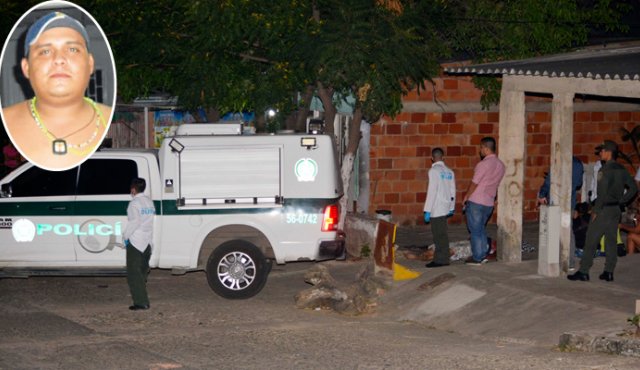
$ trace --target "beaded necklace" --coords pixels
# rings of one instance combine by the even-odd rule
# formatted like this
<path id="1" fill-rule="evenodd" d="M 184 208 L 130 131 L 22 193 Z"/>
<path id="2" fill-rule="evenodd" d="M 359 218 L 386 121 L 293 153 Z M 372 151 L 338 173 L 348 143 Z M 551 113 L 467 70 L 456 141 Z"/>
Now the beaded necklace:
<path id="1" fill-rule="evenodd" d="M 88 123 L 79 129 L 72 132 L 62 137 L 58 137 L 48 130 L 42 121 L 36 107 L 36 97 L 34 96 L 30 102 L 30 112 L 36 124 L 42 131 L 48 139 L 52 140 L 52 150 L 54 155 L 63 155 L 69 152 L 78 155 L 84 155 L 93 147 L 85 148 L 96 139 L 100 127 L 100 123 L 104 124 L 102 113 L 93 100 L 85 96 L 83 100 L 90 104 L 94 111 L 92 116 Z M 68 143 L 65 139 L 81 131 L 90 125 L 96 115 L 98 117 L 95 122 L 95 130 L 89 139 L 77 145 Z"/>

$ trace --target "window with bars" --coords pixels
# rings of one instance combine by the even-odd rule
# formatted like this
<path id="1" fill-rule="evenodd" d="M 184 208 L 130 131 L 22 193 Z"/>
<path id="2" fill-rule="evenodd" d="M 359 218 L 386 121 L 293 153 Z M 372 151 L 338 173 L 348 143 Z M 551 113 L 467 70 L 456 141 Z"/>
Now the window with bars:
<path id="1" fill-rule="evenodd" d="M 105 98 L 104 97 L 103 74 L 101 69 L 96 69 L 92 75 L 91 75 L 88 87 L 86 91 L 86 96 L 87 96 L 96 102 L 100 103 L 104 103 Z"/>

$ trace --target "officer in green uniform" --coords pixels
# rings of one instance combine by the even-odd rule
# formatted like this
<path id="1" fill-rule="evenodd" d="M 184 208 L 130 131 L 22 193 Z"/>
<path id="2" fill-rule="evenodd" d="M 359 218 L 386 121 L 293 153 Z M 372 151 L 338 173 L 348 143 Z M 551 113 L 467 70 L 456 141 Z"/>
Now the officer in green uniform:
<path id="1" fill-rule="evenodd" d="M 580 269 L 573 274 L 566 277 L 570 280 L 589 281 L 589 271 L 593 264 L 594 253 L 603 235 L 605 239 L 605 250 L 606 258 L 604 271 L 598 278 L 607 281 L 613 281 L 613 272 L 617 261 L 616 238 L 617 229 L 621 214 L 620 206 L 626 204 L 634 198 L 638 190 L 635 182 L 626 169 L 615 161 L 617 157 L 618 147 L 614 141 L 606 140 L 600 147 L 599 155 L 604 164 L 598 174 L 597 191 L 597 198 L 593 207 L 591 219 L 587 231 L 584 251 L 580 263 Z"/>

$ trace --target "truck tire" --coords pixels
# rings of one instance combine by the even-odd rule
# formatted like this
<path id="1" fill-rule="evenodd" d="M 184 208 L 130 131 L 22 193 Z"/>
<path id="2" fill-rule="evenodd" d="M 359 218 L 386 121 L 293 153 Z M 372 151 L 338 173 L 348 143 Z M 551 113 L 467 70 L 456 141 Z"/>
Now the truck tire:
<path id="1" fill-rule="evenodd" d="M 260 292 L 266 283 L 271 264 L 264 256 L 262 252 L 253 244 L 243 240 L 232 240 L 221 244 L 211 254 L 208 260 L 206 269 L 208 282 L 211 289 L 220 296 L 230 299 L 245 299 L 253 296 Z"/>

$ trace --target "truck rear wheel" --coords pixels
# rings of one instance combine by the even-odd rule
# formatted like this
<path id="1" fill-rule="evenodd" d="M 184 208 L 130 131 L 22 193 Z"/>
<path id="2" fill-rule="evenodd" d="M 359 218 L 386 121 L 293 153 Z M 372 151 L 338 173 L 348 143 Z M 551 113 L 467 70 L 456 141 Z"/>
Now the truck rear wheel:
<path id="1" fill-rule="evenodd" d="M 266 259 L 261 251 L 253 244 L 242 240 L 232 240 L 224 243 L 217 247 L 211 254 L 208 260 L 206 269 L 208 283 L 212 290 L 222 297 L 230 299 L 245 299 L 253 296 L 260 292 L 266 283 L 268 274 L 270 270 L 270 262 Z"/>

